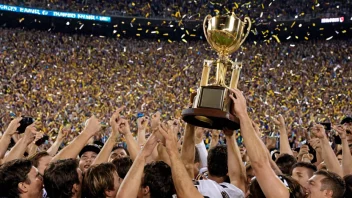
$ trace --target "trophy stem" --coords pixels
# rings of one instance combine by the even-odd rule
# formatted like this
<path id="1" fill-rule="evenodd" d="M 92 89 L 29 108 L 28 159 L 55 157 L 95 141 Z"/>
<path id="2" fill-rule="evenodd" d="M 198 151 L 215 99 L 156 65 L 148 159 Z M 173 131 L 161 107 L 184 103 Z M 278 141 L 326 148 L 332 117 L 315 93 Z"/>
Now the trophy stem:
<path id="1" fill-rule="evenodd" d="M 221 60 L 217 60 L 217 65 L 216 80 L 215 84 L 218 85 L 225 86 L 226 88 L 225 82 L 225 78 L 227 69 L 227 65 L 223 62 Z"/>
<path id="2" fill-rule="evenodd" d="M 235 62 L 233 66 L 233 68 L 231 77 L 230 86 L 228 87 L 235 89 L 237 89 L 240 73 L 240 72 L 242 68 L 242 63 L 239 63 Z"/>
<path id="3" fill-rule="evenodd" d="M 208 85 L 209 76 L 210 72 L 210 67 L 213 61 L 209 60 L 204 60 L 202 75 L 201 79 L 200 86 L 204 86 Z"/>

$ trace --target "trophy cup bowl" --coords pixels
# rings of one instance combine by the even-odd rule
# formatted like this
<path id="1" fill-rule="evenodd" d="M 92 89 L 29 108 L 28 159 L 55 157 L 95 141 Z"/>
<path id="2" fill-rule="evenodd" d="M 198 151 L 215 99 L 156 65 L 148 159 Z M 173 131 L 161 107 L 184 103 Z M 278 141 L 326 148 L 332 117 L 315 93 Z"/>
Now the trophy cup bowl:
<path id="1" fill-rule="evenodd" d="M 210 46 L 217 52 L 219 57 L 216 61 L 217 69 L 216 80 L 215 84 L 208 85 L 210 69 L 213 61 L 205 60 L 204 63 L 200 87 L 195 95 L 196 96 L 191 96 L 192 107 L 183 110 L 182 115 L 183 120 L 192 125 L 206 128 L 223 130 L 225 128 L 232 130 L 240 129 L 239 120 L 231 111 L 233 103 L 229 96 L 228 88 L 237 88 L 240 69 L 239 64 L 231 61 L 228 57 L 231 53 L 236 52 L 243 43 L 250 32 L 251 22 L 247 16 L 243 22 L 233 14 L 230 16 L 217 16 L 213 17 L 209 15 L 205 18 L 203 25 L 205 37 Z M 228 65 L 232 65 L 233 69 L 230 86 L 225 86 L 225 78 Z M 248 26 L 246 34 L 244 32 L 246 23 Z"/>

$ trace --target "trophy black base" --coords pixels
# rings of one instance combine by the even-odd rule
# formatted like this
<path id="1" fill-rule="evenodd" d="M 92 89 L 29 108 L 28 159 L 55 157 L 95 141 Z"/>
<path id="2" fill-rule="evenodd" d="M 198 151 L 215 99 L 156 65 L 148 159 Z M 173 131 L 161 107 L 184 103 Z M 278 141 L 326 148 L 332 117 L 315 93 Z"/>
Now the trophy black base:
<path id="1" fill-rule="evenodd" d="M 182 119 L 186 122 L 192 125 L 205 128 L 222 130 L 226 128 L 230 130 L 236 130 L 240 128 L 239 119 L 235 116 L 228 112 L 223 111 L 218 109 L 206 108 L 189 108 L 182 111 Z"/>

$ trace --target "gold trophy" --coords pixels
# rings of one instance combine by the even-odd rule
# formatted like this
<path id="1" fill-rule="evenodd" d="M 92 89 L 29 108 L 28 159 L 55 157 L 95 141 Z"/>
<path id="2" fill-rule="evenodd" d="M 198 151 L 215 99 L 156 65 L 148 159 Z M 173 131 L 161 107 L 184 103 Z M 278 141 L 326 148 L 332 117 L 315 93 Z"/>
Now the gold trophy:
<path id="1" fill-rule="evenodd" d="M 231 16 L 217 16 L 213 17 L 210 15 L 206 16 L 203 24 L 204 32 L 207 41 L 218 54 L 218 58 L 216 61 L 208 60 L 204 60 L 202 75 L 199 90 L 198 88 L 197 93 L 191 100 L 193 107 L 183 110 L 182 115 L 183 120 L 193 125 L 213 129 L 222 129 L 226 128 L 234 130 L 239 129 L 239 121 L 238 119 L 231 110 L 232 102 L 229 96 L 228 88 L 237 88 L 242 63 L 230 61 L 228 56 L 237 50 L 243 43 L 249 34 L 251 26 L 251 20 L 246 16 L 243 23 L 233 12 Z M 216 80 L 214 84 L 208 84 L 210 69 L 216 63 Z M 232 72 L 230 84 L 231 85 L 227 86 L 225 80 L 227 70 L 228 66 L 232 68 Z M 244 34 L 245 25 L 248 25 L 246 32 Z"/>

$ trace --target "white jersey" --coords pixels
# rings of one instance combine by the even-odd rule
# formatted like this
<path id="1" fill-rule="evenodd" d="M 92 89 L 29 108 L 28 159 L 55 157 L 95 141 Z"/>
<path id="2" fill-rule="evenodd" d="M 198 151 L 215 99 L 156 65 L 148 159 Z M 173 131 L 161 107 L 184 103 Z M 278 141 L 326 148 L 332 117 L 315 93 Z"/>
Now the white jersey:
<path id="1" fill-rule="evenodd" d="M 210 180 L 197 180 L 199 181 L 194 181 L 195 185 L 198 190 L 204 197 L 211 198 L 244 198 L 245 196 L 243 191 L 235 186 L 229 183 L 218 183 L 214 181 Z"/>

